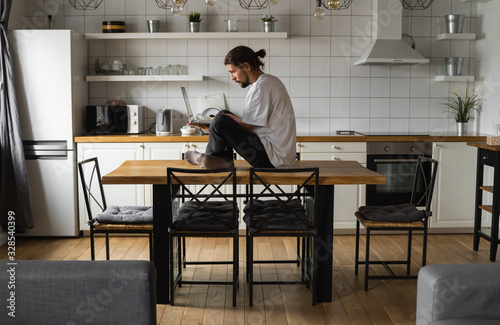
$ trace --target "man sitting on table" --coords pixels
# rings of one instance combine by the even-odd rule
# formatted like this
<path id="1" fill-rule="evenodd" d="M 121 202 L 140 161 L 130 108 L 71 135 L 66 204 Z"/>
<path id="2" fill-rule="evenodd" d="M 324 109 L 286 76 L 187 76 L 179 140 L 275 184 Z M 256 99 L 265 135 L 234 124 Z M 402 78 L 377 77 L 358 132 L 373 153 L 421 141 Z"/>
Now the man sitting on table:
<path id="1" fill-rule="evenodd" d="M 188 151 L 185 155 L 185 161 L 206 168 L 230 168 L 234 167 L 233 158 L 233 149 L 254 167 L 266 168 L 285 167 L 293 165 L 295 159 L 296 145 L 296 128 L 294 111 L 290 98 L 284 85 L 277 77 L 264 73 L 260 68 L 265 66 L 261 59 L 265 57 L 266 51 L 262 49 L 256 52 L 245 46 L 238 46 L 230 51 L 225 58 L 224 63 L 233 80 L 243 88 L 250 86 L 246 97 L 244 110 L 241 119 L 228 111 L 222 111 L 214 117 L 209 126 L 192 124 L 202 129 L 209 131 L 209 139 L 205 153 L 200 153 L 196 151 Z"/>

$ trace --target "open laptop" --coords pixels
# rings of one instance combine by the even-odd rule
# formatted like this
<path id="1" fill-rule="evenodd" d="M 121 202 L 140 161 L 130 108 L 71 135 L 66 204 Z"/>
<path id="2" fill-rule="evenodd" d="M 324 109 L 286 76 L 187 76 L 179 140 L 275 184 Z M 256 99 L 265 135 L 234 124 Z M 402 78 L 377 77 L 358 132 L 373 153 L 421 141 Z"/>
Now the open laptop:
<path id="1" fill-rule="evenodd" d="M 204 119 L 195 119 L 191 107 L 187 94 L 185 87 L 181 87 L 181 89 L 185 103 L 186 108 L 189 120 L 190 123 L 204 125 L 209 125 L 212 119 L 212 117 L 210 116 L 206 116 L 202 118 Z"/>

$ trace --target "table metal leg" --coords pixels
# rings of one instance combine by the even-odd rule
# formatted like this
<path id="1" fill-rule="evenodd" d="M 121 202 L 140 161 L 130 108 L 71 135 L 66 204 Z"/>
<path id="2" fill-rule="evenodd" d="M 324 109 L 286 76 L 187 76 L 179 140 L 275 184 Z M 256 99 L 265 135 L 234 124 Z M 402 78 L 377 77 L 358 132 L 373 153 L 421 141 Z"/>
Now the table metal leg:
<path id="1" fill-rule="evenodd" d="M 480 188 L 483 184 L 484 170 L 484 166 L 482 156 L 482 150 L 478 148 L 477 153 L 477 160 L 476 183 L 476 196 L 474 224 L 473 251 L 478 251 L 479 246 L 480 236 L 479 232 L 481 231 L 482 211 L 479 207 L 482 203 L 482 189 Z"/>
<path id="2" fill-rule="evenodd" d="M 157 303 L 160 304 L 167 304 L 170 302 L 169 295 L 169 252 L 168 229 L 168 208 L 170 205 L 170 193 L 167 185 L 153 185 L 153 229 L 154 251 L 154 263 L 157 273 L 156 287 Z"/>
<path id="3" fill-rule="evenodd" d="M 319 202 L 320 217 L 318 221 L 318 236 L 314 250 L 314 260 L 315 264 L 314 271 L 316 271 L 314 285 L 315 287 L 313 291 L 316 293 L 316 299 L 313 299 L 318 303 L 332 301 L 332 286 L 333 238 L 333 230 L 334 208 L 333 204 L 334 196 L 334 185 L 320 185 L 317 195 Z"/>

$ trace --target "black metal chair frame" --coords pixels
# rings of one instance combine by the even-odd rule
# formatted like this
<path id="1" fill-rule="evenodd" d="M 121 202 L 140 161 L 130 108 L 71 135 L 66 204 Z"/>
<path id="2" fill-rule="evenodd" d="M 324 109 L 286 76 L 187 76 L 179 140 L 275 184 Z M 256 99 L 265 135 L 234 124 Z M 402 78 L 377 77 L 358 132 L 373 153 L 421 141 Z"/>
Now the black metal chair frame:
<path id="1" fill-rule="evenodd" d="M 431 209 L 431 205 L 438 164 L 436 160 L 422 156 L 418 157 L 410 204 L 411 203 L 416 205 L 425 202 L 425 215 L 422 219 L 406 225 L 404 222 L 387 222 L 387 226 L 376 225 L 371 227 L 363 224 L 366 231 L 366 245 L 365 260 L 360 262 L 359 257 L 360 218 L 364 220 L 364 216 L 358 210 L 355 214 L 357 218 L 356 223 L 356 242 L 355 265 L 355 275 L 358 275 L 358 267 L 360 264 L 365 266 L 364 290 L 368 291 L 368 279 L 416 279 L 417 275 L 410 275 L 411 261 L 412 236 L 414 231 L 421 231 L 423 235 L 422 267 L 426 265 L 427 244 L 428 224 L 428 219 L 432 214 Z M 372 231 L 408 231 L 408 235 L 407 260 L 370 261 L 370 236 Z M 369 275 L 369 264 L 383 265 L 390 275 Z M 401 264 L 406 265 L 406 275 L 396 275 L 389 265 Z M 419 181 L 420 180 L 424 182 L 425 190 L 421 198 L 415 195 Z M 422 165 L 424 163 L 432 163 L 431 172 L 428 179 Z M 415 222 L 421 224 L 415 227 Z M 382 225 L 385 222 L 377 222 Z"/>
<path id="2" fill-rule="evenodd" d="M 168 167 L 167 173 L 168 186 L 171 192 L 171 198 L 169 210 L 173 212 L 169 219 L 169 244 L 170 250 L 169 254 L 170 268 L 169 276 L 170 280 L 170 304 L 174 305 L 174 294 L 176 286 L 180 287 L 184 284 L 199 285 L 199 284 L 226 285 L 232 285 L 233 289 L 233 306 L 236 306 L 236 292 L 238 287 L 239 259 L 238 208 L 237 204 L 236 177 L 236 169 L 229 171 L 226 169 L 194 169 L 172 168 Z M 180 200 L 182 205 L 186 200 L 195 201 L 200 204 L 204 211 L 208 213 L 211 217 L 216 217 L 216 213 L 206 204 L 211 199 L 222 199 L 226 201 L 231 201 L 233 205 L 233 224 L 226 230 L 201 231 L 195 230 L 177 230 L 173 228 L 173 217 L 175 213 L 172 208 L 174 200 Z M 186 256 L 185 237 L 201 237 L 216 238 L 225 237 L 233 239 L 233 257 L 232 261 L 187 261 Z M 233 265 L 233 276 L 231 281 L 224 281 L 182 280 L 182 268 L 188 265 Z M 205 184 L 195 191 L 181 181 L 178 175 L 179 173 L 186 174 L 206 174 L 227 173 L 222 181 L 217 184 Z M 177 274 L 174 274 L 174 238 L 176 238 Z M 231 194 L 226 194 L 222 192 L 223 185 L 231 186 Z M 202 193 L 208 189 L 211 193 Z"/>
<path id="3" fill-rule="evenodd" d="M 314 290 L 312 271 L 308 273 L 308 270 L 312 270 L 312 255 L 311 253 L 317 234 L 318 203 L 314 196 L 318 193 L 319 177 L 319 168 L 295 168 L 279 169 L 257 168 L 250 168 L 250 184 L 247 188 L 247 197 L 249 209 L 249 222 L 246 227 L 247 279 L 249 286 L 249 305 L 253 306 L 253 285 L 305 284 Z M 249 229 L 248 224 L 254 224 L 254 219 L 253 209 L 254 201 L 262 198 L 269 198 L 280 201 L 280 207 L 276 209 L 271 213 L 270 218 L 278 212 L 282 213 L 285 209 L 286 210 L 307 226 L 307 230 L 284 229 L 279 231 L 271 231 L 264 229 Z M 287 260 L 254 260 L 253 255 L 253 237 L 297 237 L 297 259 Z M 279 264 L 281 263 L 297 263 L 301 268 L 301 281 L 254 281 L 253 272 L 253 264 Z M 280 185 L 274 184 L 269 184 L 262 179 L 261 174 L 266 173 L 299 173 L 306 174 L 305 181 L 298 185 L 293 192 L 287 192 Z M 301 200 L 303 206 L 305 198 L 312 198 L 314 201 L 312 212 L 312 220 L 304 220 L 298 215 L 287 208 L 286 204 L 295 198 Z M 258 193 L 254 192 L 254 185 L 261 185 L 265 188 Z M 316 304 L 314 291 L 312 297 L 312 305 Z M 302 238 L 302 250 L 300 250 L 300 238 Z M 306 241 L 306 238 L 311 238 L 314 242 Z"/>
<path id="4" fill-rule="evenodd" d="M 150 261 L 153 261 L 154 254 L 153 253 L 153 225 L 151 224 L 138 225 L 126 224 L 106 224 L 108 229 L 99 229 L 101 224 L 98 223 L 93 216 L 91 206 L 92 201 L 103 211 L 107 209 L 107 204 L 101 179 L 101 175 L 98 161 L 99 160 L 95 157 L 78 162 L 78 166 L 86 207 L 88 218 L 87 224 L 88 223 L 90 230 L 91 252 L 91 260 L 95 260 L 95 242 L 94 238 L 96 233 L 101 233 L 105 234 L 106 254 L 106 259 L 110 260 L 109 238 L 109 234 L 114 233 L 119 233 L 123 234 L 130 233 L 137 233 L 148 234 L 149 238 L 149 249 Z M 89 163 L 94 163 L 90 176 L 86 179 L 83 167 Z M 92 184 L 95 180 L 98 182 L 98 192 L 96 195 L 92 190 Z M 119 227 L 124 225 L 127 225 L 127 230 Z"/>

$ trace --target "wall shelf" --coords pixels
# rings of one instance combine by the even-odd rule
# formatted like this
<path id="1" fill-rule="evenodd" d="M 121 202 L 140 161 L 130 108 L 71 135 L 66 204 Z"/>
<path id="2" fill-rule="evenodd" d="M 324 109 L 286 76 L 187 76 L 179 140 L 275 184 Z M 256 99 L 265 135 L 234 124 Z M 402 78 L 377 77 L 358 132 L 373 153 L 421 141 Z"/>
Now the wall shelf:
<path id="1" fill-rule="evenodd" d="M 155 75 L 151 76 L 147 75 L 98 75 L 96 76 L 87 76 L 86 79 L 87 82 L 109 82 L 107 81 L 116 82 L 125 82 L 144 81 L 148 82 L 157 81 L 161 82 L 166 81 L 203 81 L 205 76 L 199 75 Z"/>
<path id="2" fill-rule="evenodd" d="M 437 40 L 472 40 L 476 39 L 476 34 L 472 33 L 441 33 L 443 34 L 438 34 L 436 37 Z"/>
<path id="3" fill-rule="evenodd" d="M 446 82 L 473 82 L 475 78 L 473 77 L 475 76 L 453 76 L 441 75 L 439 76 L 435 76 L 435 81 Z"/>
<path id="4" fill-rule="evenodd" d="M 270 33 L 262 32 L 201 32 L 195 33 L 183 32 L 171 33 L 89 33 L 85 34 L 85 38 L 89 40 L 119 40 L 142 39 L 217 39 L 287 39 L 287 32 L 268 32 Z"/>

